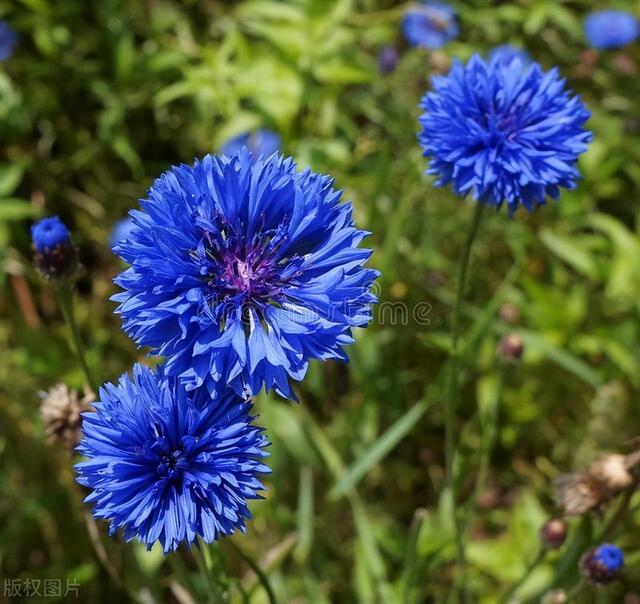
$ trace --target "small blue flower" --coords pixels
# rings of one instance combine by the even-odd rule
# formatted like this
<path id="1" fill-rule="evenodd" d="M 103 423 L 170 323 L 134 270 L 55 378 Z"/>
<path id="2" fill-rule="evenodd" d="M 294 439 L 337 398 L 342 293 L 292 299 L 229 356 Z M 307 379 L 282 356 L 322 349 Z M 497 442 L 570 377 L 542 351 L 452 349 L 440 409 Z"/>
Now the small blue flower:
<path id="1" fill-rule="evenodd" d="M 585 35 L 591 46 L 597 49 L 614 49 L 622 47 L 635 41 L 640 33 L 639 23 L 635 16 L 625 11 L 611 10 L 603 10 L 590 13 L 586 18 L 584 24 Z"/>
<path id="2" fill-rule="evenodd" d="M 94 504 L 93 514 L 96 518 L 110 520 L 110 533 L 122 528 L 127 542 L 135 537 L 149 548 L 158 540 L 166 553 L 176 549 L 181 543 L 192 544 L 198 534 L 208 543 L 239 530 L 246 531 L 245 520 L 251 517 L 246 500 L 260 498 L 258 491 L 265 489 L 256 474 L 271 472 L 260 460 L 268 454 L 263 450 L 268 443 L 261 429 L 251 425 L 250 405 L 229 391 L 212 403 L 205 389 L 187 393 L 176 380 L 166 377 L 161 366 L 156 372 L 136 364 L 132 378 L 124 374 L 117 384 L 107 384 L 102 388 L 94 412 L 83 413 L 83 436 L 77 450 L 89 459 L 75 465 L 78 482 L 92 491 L 84 501 Z"/>
<path id="3" fill-rule="evenodd" d="M 261 156 L 268 157 L 279 151 L 281 144 L 281 137 L 276 133 L 266 129 L 260 129 L 253 132 L 248 132 L 237 136 L 231 139 L 224 144 L 221 149 L 221 154 L 229 156 L 237 155 L 243 147 L 247 147 L 252 154 L 254 161 Z"/>
<path id="4" fill-rule="evenodd" d="M 506 67 L 514 60 L 519 60 L 524 69 L 531 66 L 532 60 L 528 53 L 522 49 L 508 44 L 495 47 L 489 52 L 489 61 L 497 61 Z"/>
<path id="5" fill-rule="evenodd" d="M 43 219 L 34 224 L 31 228 L 31 234 L 34 247 L 39 253 L 46 253 L 61 245 L 66 245 L 70 243 L 70 232 L 58 216 L 51 216 Z"/>
<path id="6" fill-rule="evenodd" d="M 130 216 L 118 221 L 113 227 L 109 239 L 109 244 L 112 249 L 119 243 L 129 237 L 133 228 L 133 222 Z"/>
<path id="7" fill-rule="evenodd" d="M 433 90 L 423 97 L 421 107 L 426 111 L 420 118 L 422 129 L 419 138 L 425 156 L 431 158 L 428 173 L 439 176 L 435 186 L 443 186 L 451 182 L 456 193 L 463 196 L 469 194 L 482 203 L 499 207 L 506 201 L 510 212 L 515 211 L 521 202 L 529 211 L 545 203 L 547 195 L 558 199 L 560 187 L 575 188 L 579 173 L 576 166 L 578 156 L 586 150 L 592 134 L 583 128 L 590 115 L 579 97 L 571 96 L 556 69 L 544 73 L 537 63 L 524 70 L 518 60 L 505 66 L 499 59 L 487 63 L 476 54 L 466 66 L 456 60 L 448 76 L 433 76 Z"/>
<path id="8" fill-rule="evenodd" d="M 167 357 L 166 372 L 181 379 L 190 390 L 204 384 L 214 396 L 229 386 L 241 395 L 254 396 L 263 387 L 295 400 L 289 381 L 303 379 L 310 359 L 347 359 L 342 347 L 352 342 L 351 328 L 365 326 L 371 318 L 371 305 L 376 299 L 370 290 L 378 271 L 362 268 L 372 251 L 357 247 L 367 234 L 354 226 L 350 203 L 340 203 L 341 191 L 334 191 L 332 179 L 308 171 L 298 172 L 294 161 L 274 155 L 254 161 L 246 148 L 233 156 L 207 156 L 193 166 L 177 166 L 157 179 L 140 211 L 132 211 L 134 226 L 128 239 L 114 249 L 131 266 L 115 280 L 124 291 L 114 296 L 124 320 L 124 329 L 139 345 L 151 347 L 153 353 Z"/>
<path id="9" fill-rule="evenodd" d="M 402 26 L 405 37 L 411 46 L 421 46 L 431 49 L 438 49 L 457 37 L 459 33 L 459 29 L 456 19 L 456 12 L 454 8 L 442 2 L 434 1 L 427 1 L 413 4 L 406 13 L 403 19 Z"/>
<path id="10" fill-rule="evenodd" d="M 31 232 L 34 254 L 34 263 L 42 275 L 48 279 L 62 279 L 71 276 L 77 267 L 77 256 L 75 248 L 72 244 L 69 230 L 57 216 L 51 216 L 43 219 L 32 225 Z"/>
<path id="11" fill-rule="evenodd" d="M 378 67 L 381 74 L 386 75 L 393 72 L 398 64 L 399 56 L 397 49 L 392 46 L 384 46 L 379 50 L 378 57 Z"/>
<path id="12" fill-rule="evenodd" d="M 587 551 L 583 556 L 580 563 L 580 568 L 583 576 L 593 583 L 598 584 L 608 583 L 614 580 L 618 577 L 624 566 L 624 555 L 622 551 L 618 546 L 611 544 L 602 544 Z"/>
<path id="13" fill-rule="evenodd" d="M 17 40 L 17 33 L 10 27 L 6 21 L 0 19 L 0 61 L 4 61 L 11 57 Z"/>

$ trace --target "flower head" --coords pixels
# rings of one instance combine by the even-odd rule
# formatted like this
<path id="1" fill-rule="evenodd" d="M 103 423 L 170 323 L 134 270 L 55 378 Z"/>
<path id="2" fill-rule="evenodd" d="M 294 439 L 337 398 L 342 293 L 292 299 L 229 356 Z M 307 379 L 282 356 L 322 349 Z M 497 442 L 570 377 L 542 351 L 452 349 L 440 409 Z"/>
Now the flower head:
<path id="1" fill-rule="evenodd" d="M 602 544 L 587 551 L 583 556 L 580 562 L 580 570 L 584 577 L 591 582 L 597 584 L 602 584 L 609 583 L 618 577 L 624 565 L 624 556 L 622 551 L 618 546 L 611 544 Z"/>
<path id="2" fill-rule="evenodd" d="M 498 59 L 487 63 L 475 54 L 466 66 L 456 60 L 449 75 L 433 77 L 433 90 L 423 97 L 421 107 L 426 111 L 420 118 L 422 129 L 419 137 L 425 156 L 431 158 L 428 174 L 438 174 L 437 187 L 452 182 L 455 192 L 461 195 L 471 194 L 481 202 L 499 207 L 506 201 L 510 212 L 515 211 L 520 203 L 530 210 L 545 202 L 546 196 L 559 197 L 559 187 L 575 188 L 579 175 L 576 165 L 578 155 L 586 150 L 592 134 L 582 128 L 590 115 L 579 97 L 571 97 L 556 68 L 546 73 L 536 64 L 525 70 L 517 59 L 505 66 Z"/>
<path id="3" fill-rule="evenodd" d="M 136 537 L 149 548 L 158 540 L 166 552 L 176 549 L 181 542 L 192 543 L 199 534 L 207 544 L 238 529 L 245 532 L 245 519 L 251 518 L 246 500 L 259 498 L 258 491 L 265 488 L 255 475 L 271 471 L 259 460 L 267 455 L 263 449 L 268 443 L 260 428 L 251 425 L 250 405 L 229 391 L 210 405 L 208 393 L 203 389 L 189 393 L 174 379 L 166 376 L 160 367 L 156 372 L 136 364 L 132 378 L 124 374 L 117 385 L 108 384 L 101 388 L 95 411 L 83 414 L 83 438 L 77 450 L 89 459 L 75 465 L 78 482 L 92 490 L 85 501 L 95 504 L 93 512 L 96 518 L 111 520 L 111 534 L 122 527 L 126 540 Z"/>
<path id="4" fill-rule="evenodd" d="M 497 61 L 506 67 L 514 60 L 518 59 L 524 68 L 531 66 L 532 60 L 528 53 L 522 49 L 509 44 L 505 44 L 493 48 L 489 54 L 489 61 Z"/>
<path id="5" fill-rule="evenodd" d="M 614 49 L 622 47 L 635 41 L 640 32 L 639 23 L 635 16 L 625 11 L 613 10 L 601 10 L 589 14 L 584 21 L 584 28 L 586 37 L 591 46 L 597 49 Z"/>
<path id="6" fill-rule="evenodd" d="M 421 46 L 431 49 L 438 49 L 458 36 L 459 28 L 456 19 L 456 12 L 454 8 L 445 3 L 437 1 L 427 1 L 413 4 L 403 18 L 402 26 L 405 38 L 413 46 Z"/>
<path id="7" fill-rule="evenodd" d="M 221 148 L 221 154 L 229 156 L 237 155 L 243 147 L 247 147 L 252 154 L 254 161 L 261 156 L 268 157 L 279 151 L 281 144 L 281 137 L 276 133 L 266 129 L 260 129 L 253 132 L 249 132 L 241 134 L 227 141 Z"/>
<path id="8" fill-rule="evenodd" d="M 75 248 L 72 243 L 69 230 L 57 216 L 42 219 L 31 227 L 31 232 L 34 255 L 34 263 L 44 277 L 50 279 L 60 279 L 68 277 L 77 269 L 77 256 Z"/>
<path id="9" fill-rule="evenodd" d="M 17 33 L 10 27 L 6 21 L 0 19 L 0 61 L 3 61 L 11 57 L 17 40 Z"/>
<path id="10" fill-rule="evenodd" d="M 246 148 L 233 157 L 206 157 L 193 166 L 181 165 L 157 179 L 140 211 L 132 212 L 134 227 L 129 238 L 114 250 L 131 266 L 115 280 L 125 290 L 114 297 L 124 318 L 124 328 L 140 345 L 150 346 L 156 354 L 167 356 L 166 373 L 181 378 L 189 389 L 205 384 L 213 395 L 230 385 L 239 395 L 255 395 L 263 386 L 295 399 L 288 379 L 302 380 L 310 359 L 347 358 L 341 347 L 352 342 L 351 328 L 368 324 L 375 296 L 369 291 L 378 271 L 362 268 L 371 251 L 357 247 L 366 234 L 353 225 L 351 204 L 340 202 L 341 193 L 332 189 L 332 179 L 306 171 L 299 173 L 293 160 L 274 156 L 253 161 Z"/>

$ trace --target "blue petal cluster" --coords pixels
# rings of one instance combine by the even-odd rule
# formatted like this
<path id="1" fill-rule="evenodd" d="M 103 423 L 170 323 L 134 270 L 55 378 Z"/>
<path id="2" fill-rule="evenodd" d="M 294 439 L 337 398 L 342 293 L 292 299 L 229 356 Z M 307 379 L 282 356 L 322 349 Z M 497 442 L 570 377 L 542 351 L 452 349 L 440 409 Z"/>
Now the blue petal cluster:
<path id="1" fill-rule="evenodd" d="M 132 378 L 124 374 L 117 385 L 108 384 L 101 388 L 95 411 L 83 414 L 83 438 L 77 450 L 89 459 L 75 465 L 78 482 L 92 490 L 85 501 L 94 503 L 94 517 L 110 520 L 111 533 L 122 528 L 128 541 L 136 537 L 149 548 L 158 540 L 166 553 L 176 549 L 181 542 L 192 543 L 199 534 L 207 544 L 238 529 L 245 531 L 245 519 L 251 518 L 246 500 L 260 498 L 258 491 L 265 489 L 256 474 L 271 472 L 260 460 L 268 454 L 263 449 L 268 443 L 260 428 L 251 425 L 250 405 L 229 392 L 212 405 L 205 390 L 189 393 L 175 380 L 166 376 L 161 368 L 155 372 L 136 364 Z"/>
<path id="2" fill-rule="evenodd" d="M 15 45 L 17 41 L 17 33 L 10 27 L 6 21 L 0 19 L 0 61 L 8 60 L 13 53 Z"/>
<path id="3" fill-rule="evenodd" d="M 281 144 L 281 137 L 276 133 L 266 129 L 260 129 L 253 132 L 249 132 L 236 136 L 225 143 L 221 149 L 221 154 L 229 156 L 237 155 L 243 147 L 247 147 L 252 154 L 253 158 L 257 159 L 261 156 L 268 157 L 279 151 Z"/>
<path id="4" fill-rule="evenodd" d="M 624 555 L 621 549 L 617 546 L 613 544 L 602 544 L 594 548 L 589 549 L 583 556 L 580 562 L 580 570 L 584 577 L 594 584 L 603 584 L 610 583 L 618 577 L 624 566 Z"/>
<path id="5" fill-rule="evenodd" d="M 586 150 L 592 134 L 583 128 L 590 115 L 579 97 L 571 96 L 556 69 L 544 73 L 536 63 L 526 70 L 517 59 L 506 65 L 498 60 L 487 62 L 476 55 L 465 65 L 456 60 L 449 75 L 433 77 L 433 90 L 423 97 L 421 106 L 426 112 L 419 118 L 422 128 L 419 137 L 425 156 L 431 158 L 428 173 L 438 176 L 436 187 L 452 183 L 455 192 L 461 195 L 471 194 L 480 202 L 499 207 L 506 201 L 510 212 L 515 211 L 521 202 L 529 211 L 545 201 L 547 196 L 558 198 L 560 187 L 575 188 L 579 173 L 576 166 L 578 156 Z"/>
<path id="6" fill-rule="evenodd" d="M 216 397 L 228 386 L 241 396 L 255 396 L 263 386 L 295 400 L 288 378 L 302 380 L 310 359 L 348 359 L 341 347 L 352 342 L 351 328 L 367 325 L 371 317 L 371 305 L 376 299 L 370 290 L 378 272 L 362 267 L 371 252 L 357 247 L 367 233 L 354 227 L 351 204 L 340 202 L 341 192 L 333 189 L 332 179 L 306 171 L 298 172 L 294 161 L 274 155 L 254 161 L 245 148 L 232 157 L 205 156 L 204 160 L 174 168 L 155 181 L 141 210 L 132 212 L 134 226 L 128 239 L 114 249 L 131 266 L 115 280 L 124 291 L 114 296 L 124 320 L 124 329 L 140 345 L 149 346 L 155 354 L 167 356 L 166 373 L 180 378 L 189 390 L 203 385 Z"/>
<path id="7" fill-rule="evenodd" d="M 584 24 L 584 28 L 587 39 L 591 46 L 597 49 L 616 49 L 627 45 L 635 41 L 640 33 L 639 23 L 635 16 L 625 11 L 613 10 L 603 10 L 590 13 L 586 18 Z"/>
<path id="8" fill-rule="evenodd" d="M 504 66 L 507 66 L 516 59 L 519 60 L 523 68 L 527 68 L 532 64 L 532 60 L 526 51 L 518 47 L 509 44 L 505 44 L 496 47 L 491 50 L 489 54 L 489 61 L 496 61 L 500 63 Z"/>
<path id="9" fill-rule="evenodd" d="M 409 44 L 413 46 L 421 46 L 430 49 L 438 49 L 457 37 L 459 33 L 459 27 L 457 22 L 455 9 L 446 3 L 435 1 L 427 1 L 412 5 L 403 18 L 402 27 L 404 35 Z"/>
<path id="10" fill-rule="evenodd" d="M 622 569 L 624 565 L 624 556 L 622 550 L 617 546 L 613 544 L 602 544 L 596 548 L 594 555 L 596 560 L 606 568 L 610 572 L 616 572 Z"/>
<path id="11" fill-rule="evenodd" d="M 70 244 L 70 233 L 68 229 L 58 216 L 51 216 L 43 219 L 34 224 L 31 228 L 31 233 L 33 245 L 36 251 L 40 253 L 46 253 L 51 251 L 58 246 Z"/>

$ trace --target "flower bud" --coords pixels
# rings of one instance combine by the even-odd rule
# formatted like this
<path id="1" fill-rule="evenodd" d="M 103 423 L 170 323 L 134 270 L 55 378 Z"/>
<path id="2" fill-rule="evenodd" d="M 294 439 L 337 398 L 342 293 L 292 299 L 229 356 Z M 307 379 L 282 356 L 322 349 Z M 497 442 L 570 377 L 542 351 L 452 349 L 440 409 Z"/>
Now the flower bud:
<path id="1" fill-rule="evenodd" d="M 518 307 L 511 303 L 505 302 L 500 308 L 499 312 L 499 316 L 504 322 L 512 324 L 517 322 L 519 317 L 519 312 Z"/>
<path id="2" fill-rule="evenodd" d="M 46 279 L 59 280 L 71 277 L 77 269 L 77 252 L 71 241 L 69 230 L 57 216 L 44 218 L 31 227 L 32 244 L 34 252 L 34 264 L 39 271 Z"/>
<path id="3" fill-rule="evenodd" d="M 540 538 L 543 544 L 550 549 L 560 548 L 565 542 L 567 535 L 567 527 L 565 522 L 560 519 L 551 519 L 543 525 L 540 531 Z"/>
<path id="4" fill-rule="evenodd" d="M 501 338 L 499 346 L 499 352 L 504 361 L 514 362 L 518 360 L 522 357 L 524 346 L 522 339 L 517 334 L 508 334 Z"/>
<path id="5" fill-rule="evenodd" d="M 582 556 L 580 563 L 580 571 L 584 578 L 594 584 L 603 584 L 610 583 L 618 577 L 624 565 L 624 556 L 622 550 L 614 544 L 602 544 L 598 546 L 590 549 Z"/>
<path id="6" fill-rule="evenodd" d="M 396 48 L 392 46 L 383 46 L 378 53 L 378 67 L 381 74 L 386 75 L 392 73 L 396 68 L 399 58 L 398 52 Z"/>

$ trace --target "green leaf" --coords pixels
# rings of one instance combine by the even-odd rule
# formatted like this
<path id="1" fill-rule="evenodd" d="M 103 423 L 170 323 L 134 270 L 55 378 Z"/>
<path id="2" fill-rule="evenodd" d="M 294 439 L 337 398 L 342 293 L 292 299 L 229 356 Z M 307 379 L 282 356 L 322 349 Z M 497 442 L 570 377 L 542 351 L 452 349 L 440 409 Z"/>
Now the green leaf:
<path id="1" fill-rule="evenodd" d="M 15 192 L 23 177 L 25 166 L 20 163 L 8 163 L 0 165 L 0 198 L 7 197 Z"/>
<path id="2" fill-rule="evenodd" d="M 359 84 L 369 82 L 373 80 L 374 76 L 373 72 L 365 69 L 356 67 L 340 62 L 333 61 L 328 63 L 321 63 L 313 67 L 313 74 L 320 82 L 328 84 Z"/>
<path id="3" fill-rule="evenodd" d="M 598 277 L 598 269 L 594 258 L 590 251 L 581 246 L 575 236 L 564 235 L 560 235 L 547 229 L 543 229 L 540 234 L 541 239 L 550 250 L 580 273 L 594 279 Z"/>
<path id="4" fill-rule="evenodd" d="M 13 221 L 36 217 L 41 214 L 41 210 L 29 202 L 29 201 L 17 198 L 6 198 L 4 199 L 0 199 L 0 221 Z"/>
<path id="5" fill-rule="evenodd" d="M 344 496 L 378 463 L 391 451 L 395 448 L 398 444 L 415 426 L 431 406 L 432 401 L 424 399 L 414 405 L 389 427 L 354 464 L 341 474 L 340 478 L 330 491 L 328 496 L 330 500 L 337 500 Z"/>

